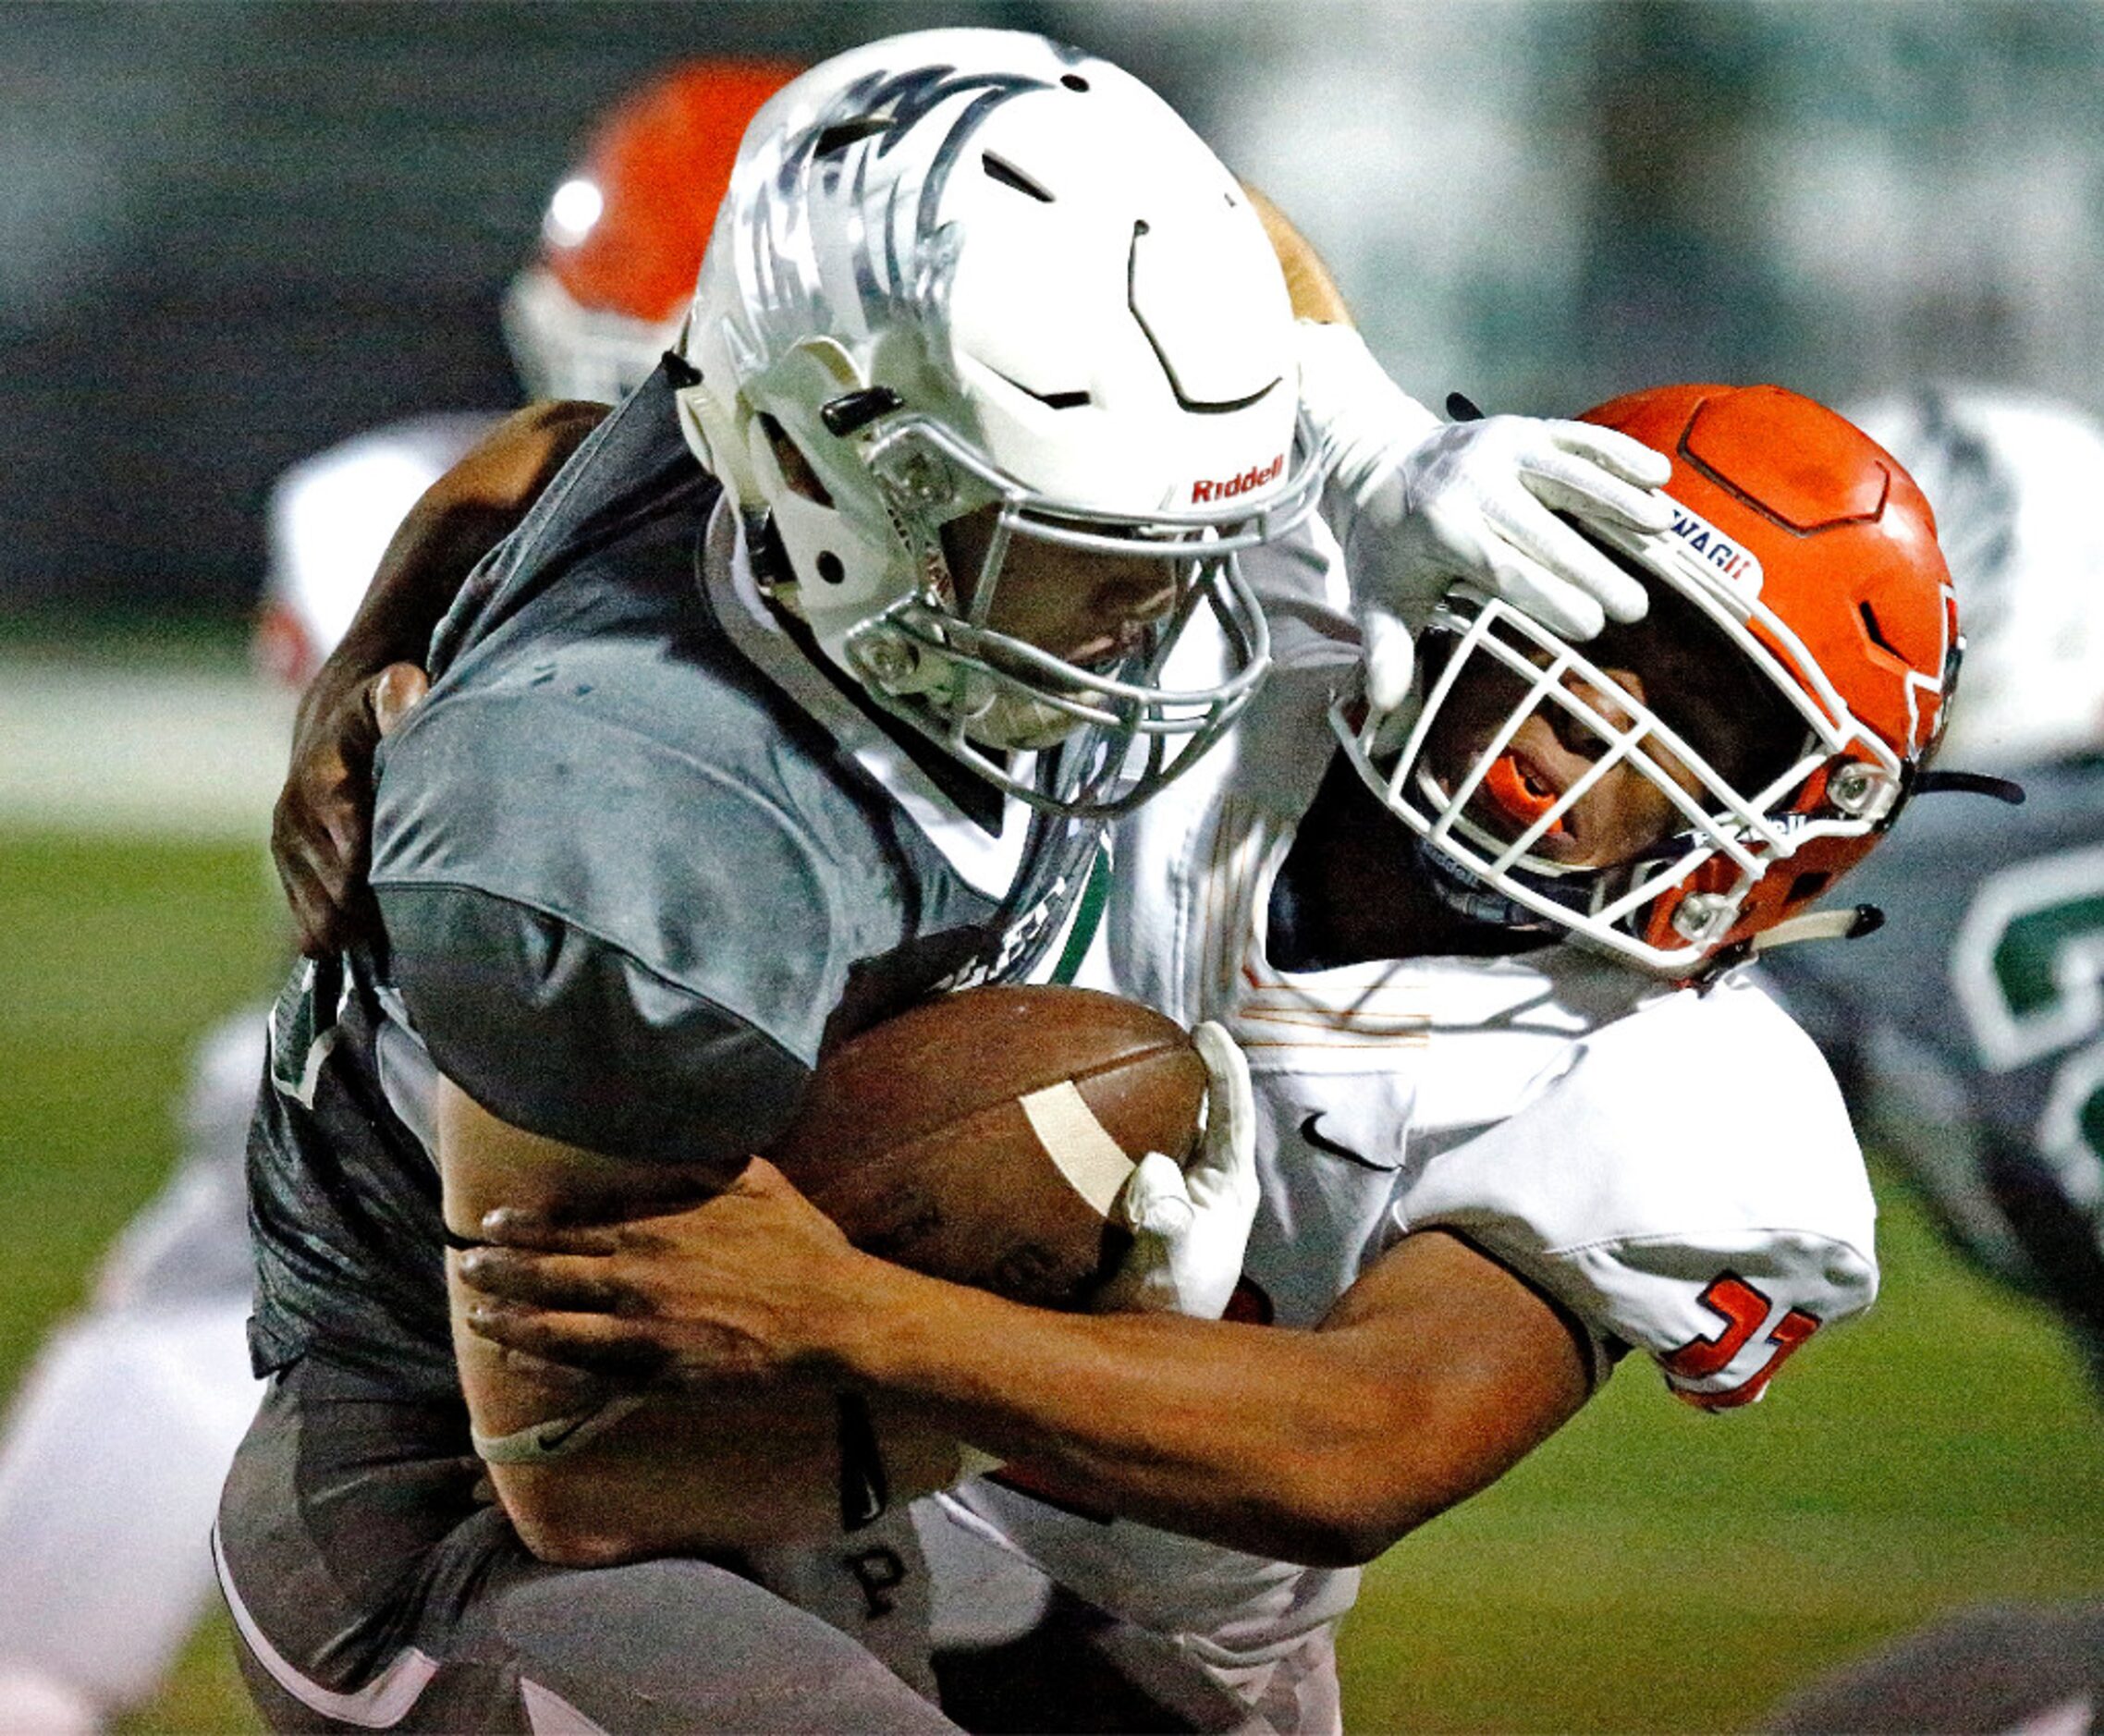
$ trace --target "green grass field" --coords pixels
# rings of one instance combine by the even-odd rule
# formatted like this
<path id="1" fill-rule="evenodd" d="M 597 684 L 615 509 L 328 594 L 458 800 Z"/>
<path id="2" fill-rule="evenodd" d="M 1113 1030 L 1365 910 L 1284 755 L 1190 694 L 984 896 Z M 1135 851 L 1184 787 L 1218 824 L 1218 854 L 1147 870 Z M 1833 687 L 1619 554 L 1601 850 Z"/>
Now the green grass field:
<path id="1" fill-rule="evenodd" d="M 1868 1322 L 1812 1343 L 1759 1407 L 1725 1417 L 1704 1416 L 1670 1400 L 1648 1367 L 1627 1365 L 1586 1413 L 1498 1487 L 1401 1545 L 1375 1569 L 1346 1638 L 1347 1709 L 1353 1730 L 1703 1730 L 1744 1729 L 1804 1678 L 1947 1608 L 1983 1599 L 2104 1590 L 2104 1443 L 2073 1359 L 2042 1318 L 1960 1271 L 1894 1188 L 1884 1187 L 1884 1300 Z M 169 1113 L 193 1034 L 271 982 L 278 947 L 263 898 L 260 854 L 253 847 L 128 845 L 0 829 L 0 1130 L 8 1209 L 0 1215 L 0 1380 L 11 1386 L 48 1321 L 76 1302 L 97 1250 L 154 1187 L 176 1150 Z M 202 1632 L 165 1695 L 123 1728 L 153 1731 L 254 1730 L 217 1620 Z"/>

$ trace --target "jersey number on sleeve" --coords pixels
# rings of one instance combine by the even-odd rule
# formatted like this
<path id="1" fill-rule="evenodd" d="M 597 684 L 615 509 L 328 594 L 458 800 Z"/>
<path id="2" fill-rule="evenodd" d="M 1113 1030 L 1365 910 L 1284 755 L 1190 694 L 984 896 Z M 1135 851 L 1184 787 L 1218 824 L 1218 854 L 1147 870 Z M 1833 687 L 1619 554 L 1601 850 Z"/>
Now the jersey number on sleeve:
<path id="1" fill-rule="evenodd" d="M 1677 1396 L 1703 1409 L 1732 1409 L 1757 1400 L 1784 1360 L 1818 1327 L 1818 1318 L 1795 1307 L 1785 1313 L 1765 1341 L 1775 1349 L 1765 1363 L 1743 1384 L 1724 1390 L 1696 1391 L 1680 1384 L 1711 1378 L 1729 1367 L 1769 1316 L 1773 1305 L 1770 1298 L 1732 1272 L 1725 1272 L 1710 1283 L 1698 1299 L 1703 1306 L 1725 1320 L 1724 1329 L 1714 1339 L 1695 1338 L 1659 1360 Z"/>

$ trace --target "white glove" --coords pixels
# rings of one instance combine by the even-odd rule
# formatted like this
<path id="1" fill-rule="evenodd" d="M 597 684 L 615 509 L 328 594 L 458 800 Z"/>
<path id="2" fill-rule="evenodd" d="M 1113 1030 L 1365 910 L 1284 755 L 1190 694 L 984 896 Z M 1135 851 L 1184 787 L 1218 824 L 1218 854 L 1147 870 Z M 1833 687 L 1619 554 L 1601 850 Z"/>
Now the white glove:
<path id="1" fill-rule="evenodd" d="M 1628 436 L 1589 424 L 1511 416 L 1445 424 L 1390 381 L 1353 327 L 1302 321 L 1298 325 L 1303 409 L 1316 433 L 1329 480 L 1329 518 L 1343 544 L 1364 637 L 1368 703 L 1376 715 L 1394 711 L 1409 697 L 1415 637 L 1451 582 L 1465 578 L 1568 639 L 1589 639 L 1611 617 L 1630 622 L 1642 617 L 1648 600 L 1639 582 L 1552 515 L 1557 513 L 1644 532 L 1662 532 L 1670 524 L 1670 504 L 1656 491 L 1671 474 L 1669 458 Z"/>
<path id="2" fill-rule="evenodd" d="M 1247 1060 L 1221 1026 L 1207 1021 L 1193 1031 L 1193 1041 L 1208 1070 L 1207 1114 L 1201 1153 L 1186 1171 L 1159 1152 L 1147 1155 L 1127 1180 L 1114 1209 L 1116 1219 L 1132 1232 L 1132 1244 L 1119 1269 L 1098 1292 L 1094 1304 L 1098 1311 L 1168 1312 L 1214 1320 L 1223 1314 L 1239 1280 L 1260 1194 L 1254 1163 L 1254 1110 Z"/>

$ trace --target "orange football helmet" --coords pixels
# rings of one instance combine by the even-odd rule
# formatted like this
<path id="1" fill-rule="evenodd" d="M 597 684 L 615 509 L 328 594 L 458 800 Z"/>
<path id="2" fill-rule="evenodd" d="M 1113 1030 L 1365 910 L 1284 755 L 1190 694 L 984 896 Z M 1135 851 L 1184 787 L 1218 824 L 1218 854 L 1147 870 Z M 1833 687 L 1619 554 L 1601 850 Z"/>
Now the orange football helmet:
<path id="1" fill-rule="evenodd" d="M 1755 678 L 1746 691 L 1780 747 L 1754 770 L 1727 775 L 1725 752 L 1624 691 L 1587 654 L 1501 602 L 1457 587 L 1435 617 L 1434 674 L 1401 752 L 1390 758 L 1376 732 L 1339 717 L 1339 731 L 1362 776 L 1450 870 L 1514 909 L 1513 919 L 1562 925 L 1588 943 L 1673 977 L 1694 975 L 1809 907 L 1887 828 L 1938 739 L 1961 650 L 1953 593 L 1927 500 L 1895 459 L 1840 415 L 1782 387 L 1683 385 L 1633 393 L 1589 410 L 1582 420 L 1618 429 L 1670 458 L 1674 523 L 1656 536 L 1584 527 L 1652 588 L 1655 616 L 1670 592 L 1677 617 L 1739 669 L 1710 663 L 1720 679 Z M 1677 814 L 1671 835 L 1631 862 L 1577 869 L 1537 849 L 1609 765 L 1626 763 L 1658 787 Z M 1436 776 L 1424 749 L 1456 679 L 1488 666 L 1522 697 L 1462 776 Z M 1507 744 L 1536 708 L 1559 728 L 1585 738 L 1593 770 L 1565 789 L 1515 796 Z M 1486 806 L 1521 818 L 1486 825 Z"/>
<path id="2" fill-rule="evenodd" d="M 744 129 L 761 106 L 800 71 L 787 63 L 708 59 L 677 66 L 628 96 L 593 130 L 581 163 L 556 187 L 543 222 L 541 258 L 516 277 L 504 303 L 504 331 L 530 396 L 615 401 L 648 375 L 679 332 Z"/>

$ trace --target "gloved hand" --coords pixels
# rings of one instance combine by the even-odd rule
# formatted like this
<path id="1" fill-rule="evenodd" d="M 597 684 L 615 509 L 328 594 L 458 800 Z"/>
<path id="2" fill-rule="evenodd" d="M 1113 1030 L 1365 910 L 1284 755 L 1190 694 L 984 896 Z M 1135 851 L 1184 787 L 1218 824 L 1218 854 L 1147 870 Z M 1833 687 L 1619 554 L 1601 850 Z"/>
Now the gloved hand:
<path id="1" fill-rule="evenodd" d="M 1247 1061 L 1222 1027 L 1209 1021 L 1195 1027 L 1193 1040 L 1209 1070 L 1206 1123 L 1201 1153 L 1187 1170 L 1161 1153 L 1148 1154 L 1129 1178 L 1115 1206 L 1116 1218 L 1133 1233 L 1132 1245 L 1116 1274 L 1096 1294 L 1098 1311 L 1172 1312 L 1197 1318 L 1219 1318 L 1237 1285 L 1260 1195 L 1254 1163 L 1254 1110 Z"/>
<path id="2" fill-rule="evenodd" d="M 1353 327 L 1302 321 L 1298 326 L 1303 409 L 1316 434 L 1329 476 L 1328 516 L 1343 544 L 1364 638 L 1368 703 L 1376 715 L 1394 711 L 1409 696 L 1416 635 L 1450 583 L 1466 579 L 1571 640 L 1592 638 L 1608 619 L 1637 620 L 1648 605 L 1642 585 L 1553 514 L 1646 532 L 1663 532 L 1670 522 L 1670 503 L 1655 492 L 1671 474 L 1668 458 L 1615 431 L 1583 423 L 1510 416 L 1445 424 L 1390 381 Z"/>

